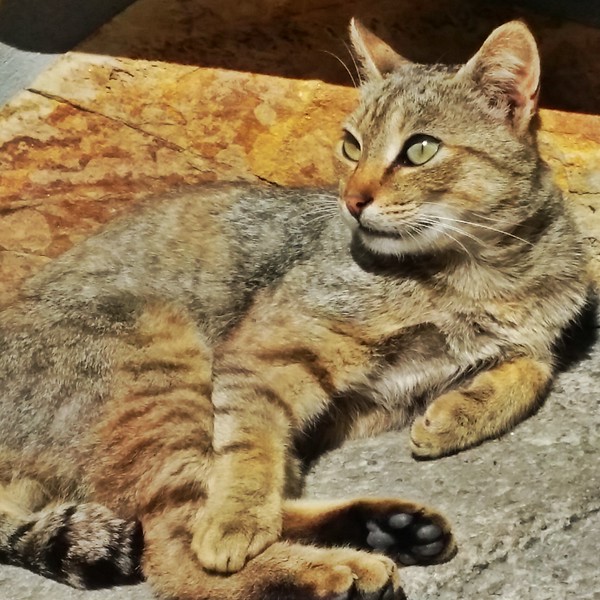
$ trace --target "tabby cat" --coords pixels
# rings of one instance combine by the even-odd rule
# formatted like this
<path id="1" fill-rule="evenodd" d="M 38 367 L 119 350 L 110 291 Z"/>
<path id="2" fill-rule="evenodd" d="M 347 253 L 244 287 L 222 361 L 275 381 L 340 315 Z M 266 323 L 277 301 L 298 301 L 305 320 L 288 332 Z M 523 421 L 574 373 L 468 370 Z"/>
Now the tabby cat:
<path id="1" fill-rule="evenodd" d="M 0 316 L 1 441 L 0 470 L 0 559 L 75 586 L 95 587 L 148 579 L 160 597 L 182 600 L 389 599 L 402 597 L 397 565 L 435 563 L 448 559 L 456 548 L 446 519 L 427 508 L 397 499 L 364 499 L 315 503 L 299 499 L 303 462 L 347 439 L 402 427 L 412 419 L 411 448 L 416 457 L 437 458 L 503 433 L 533 410 L 552 379 L 556 339 L 584 306 L 587 288 L 581 244 L 560 195 L 536 148 L 534 116 L 540 76 L 536 44 L 524 24 L 514 21 L 495 30 L 472 59 L 461 67 L 419 65 L 406 60 L 355 20 L 349 30 L 364 80 L 361 104 L 345 125 L 339 154 L 346 169 L 339 198 L 330 191 L 219 183 L 173 193 L 112 225 L 59 258 L 24 286 L 19 301 Z"/>

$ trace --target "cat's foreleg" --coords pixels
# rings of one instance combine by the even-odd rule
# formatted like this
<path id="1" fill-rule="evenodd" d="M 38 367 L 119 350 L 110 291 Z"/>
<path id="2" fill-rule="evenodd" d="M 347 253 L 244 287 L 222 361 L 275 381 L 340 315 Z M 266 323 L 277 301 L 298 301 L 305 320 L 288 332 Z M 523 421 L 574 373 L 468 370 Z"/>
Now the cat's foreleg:
<path id="1" fill-rule="evenodd" d="M 411 429 L 411 450 L 415 456 L 423 458 L 434 458 L 455 452 L 474 445 L 484 440 L 503 434 L 531 413 L 536 407 L 551 381 L 552 369 L 550 362 L 527 357 L 521 357 L 500 364 L 475 376 L 468 384 L 443 394 L 433 401 L 422 416 L 415 420 Z"/>
<path id="2" fill-rule="evenodd" d="M 193 539 L 193 547 L 201 564 L 207 569 L 219 572 L 234 572 L 280 537 L 282 525 L 282 505 L 288 460 L 294 432 L 300 431 L 317 415 L 324 411 L 335 389 L 344 384 L 344 378 L 352 377 L 368 351 L 359 343 L 310 317 L 284 309 L 278 314 L 271 309 L 267 317 L 248 318 L 247 324 L 217 353 L 213 383 L 214 427 L 213 445 L 215 458 L 211 472 L 207 502 L 199 512 Z"/>
<path id="3" fill-rule="evenodd" d="M 215 458 L 209 482 L 209 494 L 206 504 L 198 513 L 192 544 L 202 565 L 209 570 L 220 572 L 236 572 L 250 559 L 278 538 L 281 530 L 281 505 L 285 482 L 286 451 L 295 418 L 292 410 L 278 391 L 263 381 L 260 375 L 251 369 L 238 367 L 225 372 L 215 381 L 213 395 L 215 410 L 215 424 L 213 444 Z"/>

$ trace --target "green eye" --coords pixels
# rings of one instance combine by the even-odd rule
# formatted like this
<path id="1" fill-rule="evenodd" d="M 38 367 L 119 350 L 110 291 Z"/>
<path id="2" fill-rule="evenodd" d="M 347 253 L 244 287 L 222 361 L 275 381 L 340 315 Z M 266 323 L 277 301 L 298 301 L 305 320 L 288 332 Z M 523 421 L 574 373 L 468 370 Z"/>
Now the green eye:
<path id="1" fill-rule="evenodd" d="M 429 161 L 436 155 L 442 143 L 434 137 L 422 134 L 417 134 L 408 139 L 404 146 L 399 158 L 402 163 L 411 166 L 417 166 L 422 165 Z"/>
<path id="2" fill-rule="evenodd" d="M 342 142 L 341 150 L 344 157 L 348 160 L 352 162 L 357 162 L 360 158 L 362 152 L 360 144 L 356 138 L 352 134 L 347 131 L 344 131 L 344 136 Z"/>

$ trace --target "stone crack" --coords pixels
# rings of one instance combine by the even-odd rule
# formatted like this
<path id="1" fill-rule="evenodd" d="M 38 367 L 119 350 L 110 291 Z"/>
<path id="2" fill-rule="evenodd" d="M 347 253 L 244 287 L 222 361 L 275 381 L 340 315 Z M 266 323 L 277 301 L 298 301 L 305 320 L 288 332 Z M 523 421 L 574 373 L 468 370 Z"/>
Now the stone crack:
<path id="1" fill-rule="evenodd" d="M 51 93 L 35 88 L 26 88 L 32 94 L 37 95 L 60 104 L 66 105 L 83 112 L 104 118 L 117 123 L 132 130 L 155 139 L 169 149 L 188 155 L 199 160 L 205 160 L 205 158 L 184 147 L 169 140 L 146 130 L 124 119 L 99 112 L 79 103 L 73 101 Z M 203 169 L 190 161 L 188 163 L 190 167 L 202 173 L 209 172 L 209 169 Z"/>

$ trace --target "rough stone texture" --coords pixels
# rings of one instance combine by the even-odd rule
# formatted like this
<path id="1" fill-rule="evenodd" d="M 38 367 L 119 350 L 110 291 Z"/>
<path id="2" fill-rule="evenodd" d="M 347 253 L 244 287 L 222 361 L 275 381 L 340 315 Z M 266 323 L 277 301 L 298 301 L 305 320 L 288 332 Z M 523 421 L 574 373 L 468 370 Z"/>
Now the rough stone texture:
<path id="1" fill-rule="evenodd" d="M 592 273 L 600 281 L 600 82 L 594 58 L 600 55 L 600 30 L 468 0 L 423 0 L 419 3 L 303 0 L 302 5 L 288 1 L 141 0 L 54 66 L 0 112 L 0 304 L 10 300 L 22 280 L 139 199 L 178 185 L 216 179 L 263 179 L 283 184 L 332 184 L 336 178 L 332 152 L 341 122 L 357 98 L 345 69 L 329 51 L 351 64 L 342 42 L 349 17 L 357 14 L 410 58 L 423 61 L 464 62 L 494 26 L 515 16 L 526 16 L 542 43 L 545 75 L 540 140 L 542 150 L 569 198 L 591 252 Z M 321 460 L 309 479 L 307 493 L 312 496 L 399 495 L 420 499 L 444 509 L 455 523 L 462 552 L 448 565 L 428 569 L 406 568 L 405 580 L 410 599 L 499 598 L 506 600 L 600 599 L 597 560 L 600 503 L 598 461 L 600 415 L 595 394 L 600 371 L 600 346 L 595 344 L 592 355 L 562 377 L 541 411 L 505 438 L 441 461 L 416 463 L 408 456 L 406 432 L 353 443 Z M 147 600 L 152 596 L 145 586 L 93 593 L 73 591 L 20 570 L 0 567 L 0 599 Z"/>

